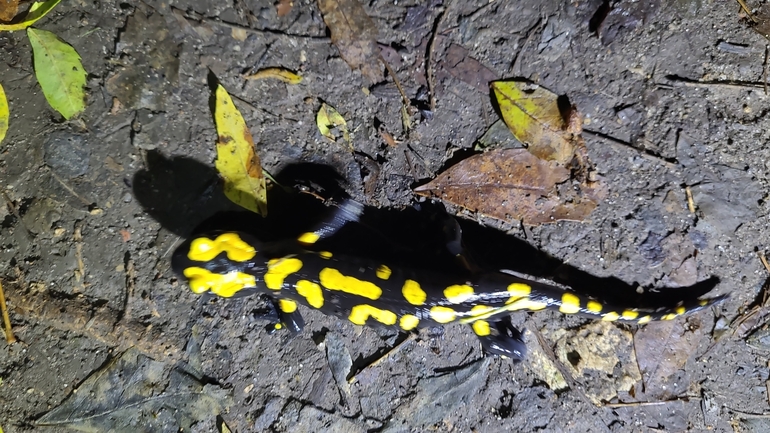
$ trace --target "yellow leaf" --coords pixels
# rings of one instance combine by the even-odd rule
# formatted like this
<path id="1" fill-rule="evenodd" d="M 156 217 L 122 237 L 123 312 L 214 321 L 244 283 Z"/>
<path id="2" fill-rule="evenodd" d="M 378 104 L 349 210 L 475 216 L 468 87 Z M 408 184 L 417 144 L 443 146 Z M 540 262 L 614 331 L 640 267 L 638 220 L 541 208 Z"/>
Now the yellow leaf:
<path id="1" fill-rule="evenodd" d="M 53 9 L 61 0 L 51 0 L 43 2 L 34 2 L 23 21 L 13 24 L 0 24 L 0 31 L 12 31 L 25 29 L 33 24 Z"/>
<path id="2" fill-rule="evenodd" d="M 334 142 L 336 142 L 336 138 L 330 128 L 335 127 L 341 131 L 344 139 L 348 144 L 352 151 L 353 147 L 345 119 L 340 114 L 336 109 L 322 102 L 322 105 L 317 114 L 317 118 L 316 119 L 318 128 L 322 135 Z"/>
<path id="3" fill-rule="evenodd" d="M 576 144 L 573 138 L 580 132 L 575 130 L 580 125 L 574 125 L 569 118 L 571 108 L 560 109 L 557 95 L 537 85 L 531 83 L 518 81 L 498 81 L 492 83 L 492 90 L 496 98 L 504 121 L 515 137 L 520 141 L 528 145 L 528 150 L 534 155 L 541 159 L 552 160 L 564 165 L 570 162 L 575 154 Z"/>
<path id="4" fill-rule="evenodd" d="M 86 73 L 80 61 L 80 57 L 73 47 L 61 40 L 52 32 L 32 28 L 28 28 L 27 32 L 33 51 L 35 74 L 48 103 L 68 120 L 85 109 L 85 97 Z"/>
<path id="5" fill-rule="evenodd" d="M 260 70 L 253 74 L 244 76 L 244 79 L 249 80 L 255 80 L 267 78 L 275 78 L 290 84 L 299 84 L 302 80 L 301 76 L 287 69 L 281 68 L 266 68 Z"/>
<path id="6" fill-rule="evenodd" d="M 0 142 L 2 142 L 7 132 L 9 124 L 9 108 L 5 93 L 3 88 L 0 83 Z"/>
<path id="7" fill-rule="evenodd" d="M 224 192 L 229 199 L 239 205 L 263 216 L 267 216 L 267 203 L 265 179 L 262 170 L 259 158 L 255 151 L 255 147 L 252 136 L 242 116 L 233 103 L 231 98 L 222 85 L 218 85 L 215 93 L 216 99 L 214 115 L 218 137 L 216 149 L 217 155 L 215 166 L 225 182 Z"/>

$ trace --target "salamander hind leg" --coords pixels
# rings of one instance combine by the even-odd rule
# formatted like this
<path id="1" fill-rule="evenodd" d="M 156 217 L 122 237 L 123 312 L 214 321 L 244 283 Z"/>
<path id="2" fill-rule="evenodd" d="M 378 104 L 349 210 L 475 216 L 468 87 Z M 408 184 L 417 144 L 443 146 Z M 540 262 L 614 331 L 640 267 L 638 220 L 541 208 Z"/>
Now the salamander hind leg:
<path id="1" fill-rule="evenodd" d="M 474 332 L 478 337 L 484 350 L 489 354 L 501 356 L 517 361 L 523 360 L 526 356 L 526 345 L 523 339 L 522 333 L 511 324 L 510 319 L 506 317 L 491 324 L 485 320 L 477 320 L 471 324 Z"/>

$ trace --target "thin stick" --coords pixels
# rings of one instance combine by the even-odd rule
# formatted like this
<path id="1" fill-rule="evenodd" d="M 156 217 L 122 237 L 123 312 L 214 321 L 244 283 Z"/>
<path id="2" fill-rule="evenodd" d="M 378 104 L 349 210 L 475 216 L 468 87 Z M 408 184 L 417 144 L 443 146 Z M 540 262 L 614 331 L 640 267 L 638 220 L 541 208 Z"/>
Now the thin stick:
<path id="1" fill-rule="evenodd" d="M 7 344 L 11 344 L 17 341 L 14 336 L 12 330 L 4 293 L 1 282 L 0 284 L 0 311 L 2 311 L 4 325 Z"/>
<path id="2" fill-rule="evenodd" d="M 387 61 L 380 55 L 380 59 L 386 68 L 389 74 L 393 79 L 394 83 L 398 90 L 401 95 L 404 106 L 409 106 L 409 99 L 406 94 L 401 85 L 395 72 L 391 67 Z"/>
<path id="3" fill-rule="evenodd" d="M 753 413 L 745 412 L 727 407 L 725 407 L 729 410 L 745 418 L 770 418 L 770 413 L 766 413 L 758 414 Z"/>
<path id="4" fill-rule="evenodd" d="M 764 252 L 762 251 L 758 251 L 758 255 L 763 265 L 766 269 L 769 273 L 770 271 L 770 265 L 768 262 Z"/>
<path id="5" fill-rule="evenodd" d="M 416 335 L 412 333 L 405 339 L 395 346 L 371 363 L 367 365 L 362 368 L 357 372 L 349 379 L 346 381 L 350 384 L 354 383 L 357 379 L 357 376 L 361 374 L 365 370 L 376 366 L 395 353 L 403 347 L 407 342 L 415 340 Z"/>
<path id="6" fill-rule="evenodd" d="M 744 0 L 737 0 L 743 10 L 751 21 L 755 23 L 758 22 L 757 20 L 750 11 L 750 10 Z"/>
<path id="7" fill-rule="evenodd" d="M 765 48 L 765 52 L 763 66 L 763 78 L 764 92 L 766 96 L 768 93 L 767 79 L 768 73 L 768 57 L 770 54 L 770 46 L 766 45 Z"/>
<path id="8" fill-rule="evenodd" d="M 688 210 L 689 210 L 691 214 L 695 214 L 696 211 L 691 189 L 688 185 L 685 189 L 687 200 L 688 206 Z"/>
<path id="9" fill-rule="evenodd" d="M 451 0 L 447 3 L 447 7 L 439 14 L 433 27 L 433 29 L 429 43 L 426 59 L 426 70 L 428 89 L 430 101 L 430 108 L 432 112 L 435 112 L 436 107 L 435 86 L 432 62 L 432 57 L 435 47 L 436 38 L 442 19 L 445 15 L 451 4 Z"/>
<path id="10" fill-rule="evenodd" d="M 667 77 L 670 83 L 659 83 L 658 85 L 663 86 L 705 88 L 714 88 L 735 89 L 744 90 L 748 88 L 763 88 L 766 86 L 762 83 L 754 82 L 726 81 L 698 81 L 676 76 Z"/>

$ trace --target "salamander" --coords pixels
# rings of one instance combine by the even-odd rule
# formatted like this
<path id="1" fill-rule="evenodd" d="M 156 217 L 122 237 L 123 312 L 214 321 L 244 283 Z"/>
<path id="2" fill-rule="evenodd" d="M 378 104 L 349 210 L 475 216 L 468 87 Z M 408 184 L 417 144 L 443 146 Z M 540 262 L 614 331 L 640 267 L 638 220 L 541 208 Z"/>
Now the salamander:
<path id="1" fill-rule="evenodd" d="M 374 325 L 394 327 L 407 332 L 423 327 L 457 322 L 469 324 L 487 353 L 519 360 L 525 356 L 526 348 L 519 332 L 510 325 L 509 314 L 514 311 L 556 310 L 566 314 L 578 314 L 600 320 L 642 324 L 658 320 L 668 320 L 703 309 L 725 298 L 693 299 L 668 308 L 644 309 L 628 305 L 614 305 L 583 296 L 567 287 L 544 282 L 505 272 L 482 273 L 466 278 L 420 269 L 411 269 L 365 258 L 339 255 L 329 251 L 315 251 L 309 248 L 320 239 L 328 237 L 349 221 L 357 221 L 364 207 L 353 200 L 345 200 L 329 220 L 291 242 L 264 243 L 244 232 L 217 232 L 202 234 L 184 242 L 173 254 L 172 268 L 187 279 L 191 290 L 197 294 L 209 292 L 224 298 L 244 296 L 259 293 L 269 295 L 276 308 L 275 327 L 300 332 L 304 324 L 298 308 L 300 304 L 360 325 Z"/>

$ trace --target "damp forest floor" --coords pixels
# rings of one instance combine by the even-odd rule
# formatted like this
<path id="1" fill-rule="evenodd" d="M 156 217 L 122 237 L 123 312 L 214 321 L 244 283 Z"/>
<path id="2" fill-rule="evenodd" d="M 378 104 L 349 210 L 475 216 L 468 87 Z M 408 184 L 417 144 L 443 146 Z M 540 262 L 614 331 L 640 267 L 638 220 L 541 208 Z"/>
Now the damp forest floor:
<path id="1" fill-rule="evenodd" d="M 636 1 L 373 0 L 362 3 L 375 28 L 379 48 L 417 110 L 408 135 L 402 127 L 401 98 L 388 73 L 374 85 L 338 55 L 315 1 L 193 0 L 108 2 L 75 0 L 62 3 L 34 26 L 52 31 L 76 48 L 88 73 L 88 106 L 78 121 L 64 122 L 49 107 L 34 78 L 30 47 L 23 32 L 0 33 L 0 76 L 11 106 L 11 127 L 0 147 L 0 271 L 17 343 L 0 345 L 0 424 L 4 431 L 224 431 L 318 432 L 498 431 L 595 432 L 770 432 L 766 287 L 770 273 L 760 259 L 770 244 L 768 189 L 770 182 L 770 97 L 763 85 L 768 40 L 752 29 L 736 2 L 712 0 Z M 267 334 L 257 314 L 265 305 L 258 297 L 228 300 L 196 297 L 170 269 L 170 252 L 200 224 L 234 224 L 244 216 L 223 197 L 214 167 L 216 133 L 211 115 L 209 77 L 213 74 L 227 88 L 251 129 L 265 171 L 291 180 L 309 164 L 339 173 L 341 186 L 385 226 L 369 225 L 408 250 L 424 248 L 439 229 L 423 215 L 441 206 L 417 198 L 412 190 L 468 154 L 499 116 L 489 94 L 489 80 L 525 78 L 569 99 L 581 114 L 588 155 L 610 192 L 586 221 L 531 226 L 493 220 L 450 205 L 446 211 L 461 221 L 467 250 L 481 262 L 568 282 L 582 293 L 603 285 L 614 297 L 632 300 L 706 283 L 710 296 L 728 294 L 728 301 L 690 316 L 642 326 L 597 322 L 556 312 L 514 313 L 511 321 L 524 332 L 531 355 L 522 362 L 485 356 L 469 327 L 457 324 L 406 335 L 357 326 L 305 309 L 306 329 L 298 335 Z M 323 101 L 338 110 L 349 123 L 354 151 L 319 134 L 314 117 Z M 290 200 L 273 189 L 268 204 L 288 234 L 307 226 L 324 209 L 279 208 Z M 297 86 L 273 79 L 246 81 L 242 75 L 266 67 L 284 67 L 304 76 Z"/>

